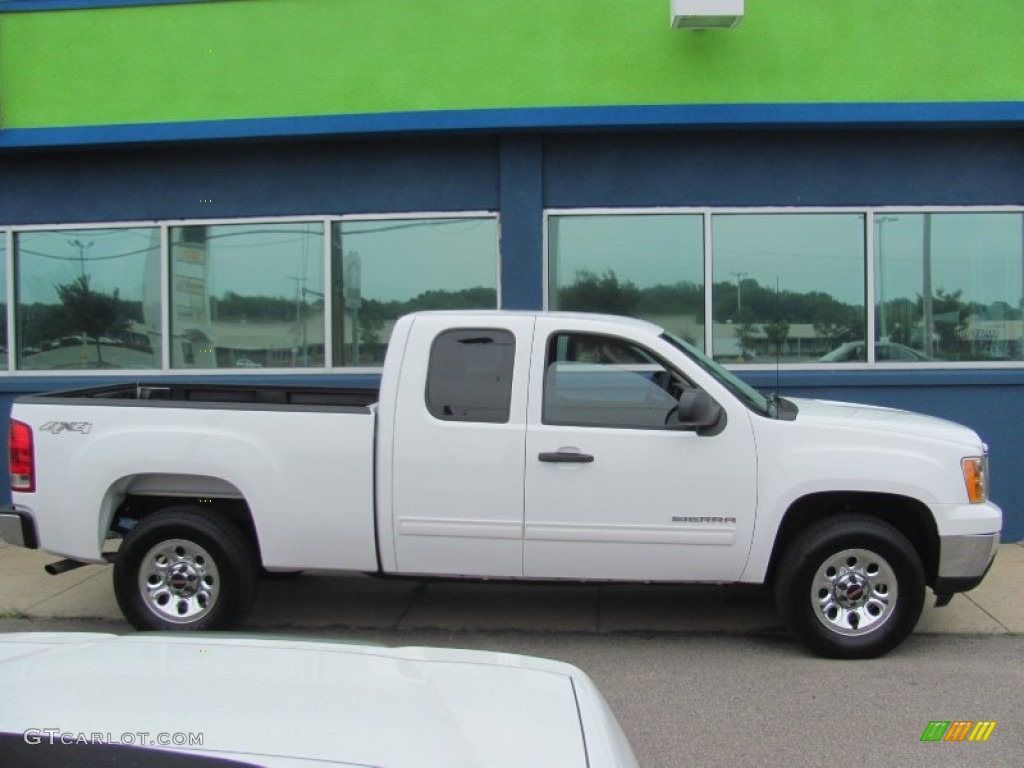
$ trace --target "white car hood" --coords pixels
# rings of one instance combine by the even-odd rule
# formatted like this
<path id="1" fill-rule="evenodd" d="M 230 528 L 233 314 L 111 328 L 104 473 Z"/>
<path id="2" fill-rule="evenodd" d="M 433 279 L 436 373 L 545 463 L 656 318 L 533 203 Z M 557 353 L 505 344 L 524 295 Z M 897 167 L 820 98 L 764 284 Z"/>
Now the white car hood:
<path id="1" fill-rule="evenodd" d="M 860 404 L 796 398 L 787 398 L 799 408 L 797 422 L 807 424 L 821 424 L 833 428 L 852 428 L 909 435 L 967 446 L 972 450 L 981 451 L 983 444 L 977 433 L 967 427 L 944 419 L 896 409 Z"/>
<path id="2" fill-rule="evenodd" d="M 122 733 L 202 733 L 203 746 L 181 747 L 205 754 L 264 765 L 318 765 L 419 766 L 521 766 L 583 767 L 587 762 L 570 665 L 508 654 L 421 648 L 379 648 L 337 644 L 195 635 L 178 637 L 88 635 L 54 641 L 44 635 L 0 635 L 0 732 L 21 733 L 27 729 L 50 728 L 73 734 L 104 734 L 118 740 Z"/>

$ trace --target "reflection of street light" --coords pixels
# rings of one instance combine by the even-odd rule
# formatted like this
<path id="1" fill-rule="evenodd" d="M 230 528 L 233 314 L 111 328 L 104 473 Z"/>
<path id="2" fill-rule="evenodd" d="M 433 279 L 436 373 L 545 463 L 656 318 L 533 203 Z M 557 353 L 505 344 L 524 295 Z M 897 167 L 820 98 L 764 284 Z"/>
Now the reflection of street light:
<path id="1" fill-rule="evenodd" d="M 68 240 L 68 243 L 73 246 L 78 248 L 79 252 L 79 258 L 81 271 L 81 275 L 84 281 L 86 276 L 85 261 L 85 250 L 93 246 L 94 242 L 83 243 L 77 239 Z"/>
<path id="2" fill-rule="evenodd" d="M 930 357 L 934 355 L 934 341 L 933 336 L 934 330 L 932 284 L 932 213 L 924 213 L 922 254 L 923 260 L 922 270 L 923 296 L 923 317 L 924 331 L 923 348 L 924 354 Z"/>
<path id="3" fill-rule="evenodd" d="M 883 273 L 884 251 L 883 247 L 884 239 L 883 224 L 899 221 L 899 217 L 882 215 L 873 218 L 878 230 L 878 249 L 877 268 L 875 272 L 875 295 L 878 306 L 879 316 L 879 328 L 877 334 L 880 340 L 887 340 L 886 327 L 886 318 L 882 277 Z"/>
<path id="4" fill-rule="evenodd" d="M 741 294 L 742 290 L 741 286 L 741 282 L 743 278 L 747 277 L 749 273 L 741 271 L 729 273 L 736 278 L 737 288 L 737 314 L 738 316 L 742 309 Z"/>

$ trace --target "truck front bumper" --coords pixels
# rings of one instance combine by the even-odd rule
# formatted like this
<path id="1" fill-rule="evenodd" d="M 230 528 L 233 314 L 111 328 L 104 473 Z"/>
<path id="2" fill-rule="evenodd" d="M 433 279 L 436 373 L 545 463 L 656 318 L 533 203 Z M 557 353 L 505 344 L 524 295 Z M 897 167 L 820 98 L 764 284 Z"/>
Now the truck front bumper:
<path id="1" fill-rule="evenodd" d="M 38 548 L 38 538 L 34 520 L 28 511 L 14 505 L 0 506 L 0 538 L 13 545 L 33 549 Z"/>
<path id="2" fill-rule="evenodd" d="M 989 534 L 944 536 L 940 538 L 940 553 L 937 577 L 933 589 L 936 594 L 943 595 L 967 591 L 977 586 L 983 579 L 992 565 L 999 543 L 999 532 Z"/>

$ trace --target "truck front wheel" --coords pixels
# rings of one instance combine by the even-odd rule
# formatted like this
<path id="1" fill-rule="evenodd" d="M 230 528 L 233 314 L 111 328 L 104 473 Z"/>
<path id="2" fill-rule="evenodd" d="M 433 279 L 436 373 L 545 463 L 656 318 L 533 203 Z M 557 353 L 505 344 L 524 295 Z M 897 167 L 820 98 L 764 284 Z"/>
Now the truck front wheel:
<path id="1" fill-rule="evenodd" d="M 191 630 L 226 629 L 245 617 L 255 598 L 258 574 L 258 563 L 249 540 L 231 520 L 210 516 L 190 506 L 170 507 L 145 518 L 124 538 L 114 565 L 114 590 L 120 609 L 131 625 L 138 630 Z"/>
<path id="2" fill-rule="evenodd" d="M 791 634 L 812 651 L 824 657 L 852 659 L 874 658 L 887 652 L 903 641 L 913 630 L 922 612 L 925 594 L 925 578 L 920 556 L 905 536 L 892 526 L 878 519 L 863 515 L 846 515 L 821 521 L 803 531 L 783 553 L 775 585 L 775 593 L 778 610 Z"/>

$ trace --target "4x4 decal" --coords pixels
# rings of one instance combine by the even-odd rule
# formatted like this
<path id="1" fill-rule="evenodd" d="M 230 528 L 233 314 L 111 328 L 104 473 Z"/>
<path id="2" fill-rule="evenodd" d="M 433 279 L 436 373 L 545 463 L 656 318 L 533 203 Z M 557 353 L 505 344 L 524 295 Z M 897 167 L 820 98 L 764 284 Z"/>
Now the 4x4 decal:
<path id="1" fill-rule="evenodd" d="M 42 432 L 49 432 L 55 435 L 64 432 L 76 432 L 82 434 L 89 434 L 92 428 L 92 422 L 73 422 L 51 421 L 37 428 Z"/>

